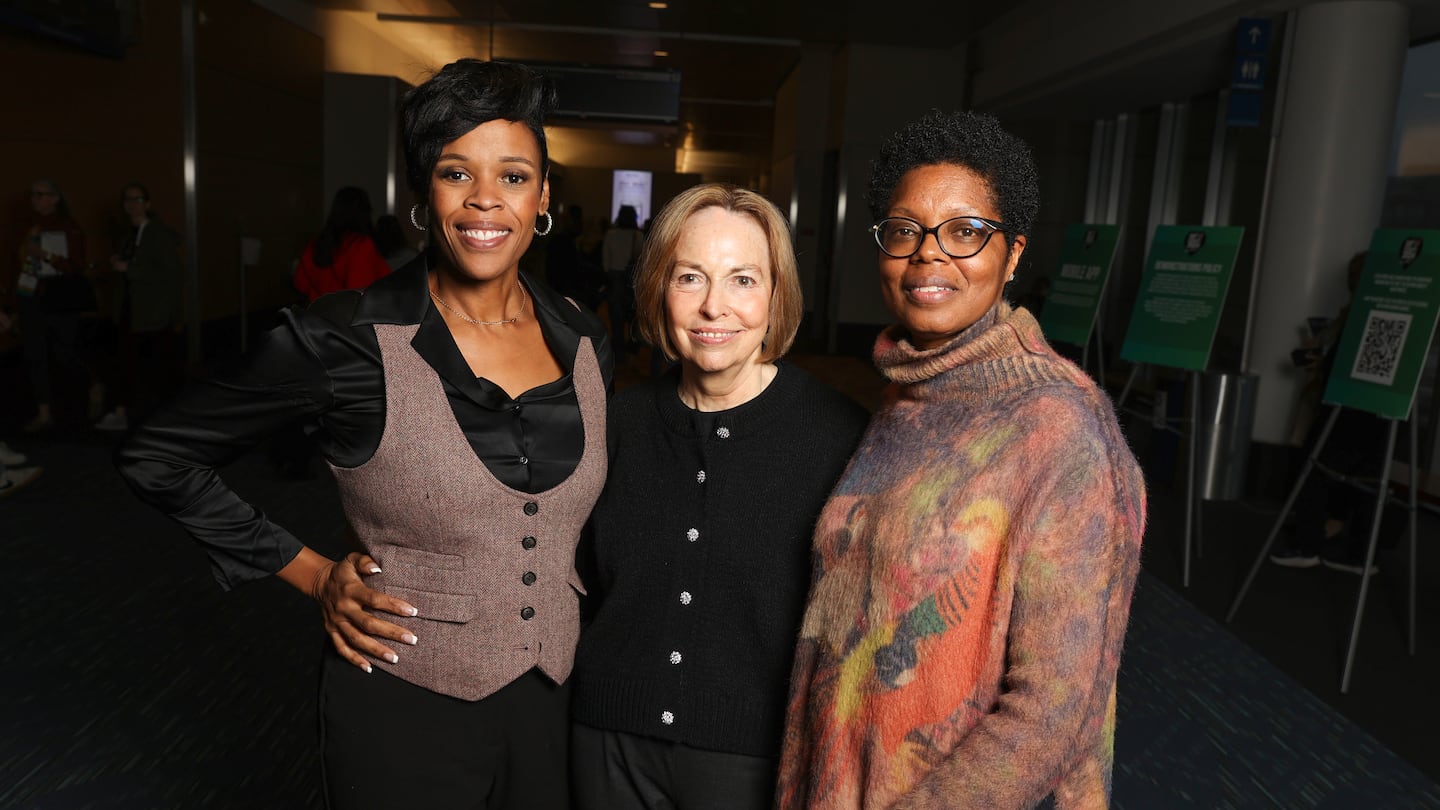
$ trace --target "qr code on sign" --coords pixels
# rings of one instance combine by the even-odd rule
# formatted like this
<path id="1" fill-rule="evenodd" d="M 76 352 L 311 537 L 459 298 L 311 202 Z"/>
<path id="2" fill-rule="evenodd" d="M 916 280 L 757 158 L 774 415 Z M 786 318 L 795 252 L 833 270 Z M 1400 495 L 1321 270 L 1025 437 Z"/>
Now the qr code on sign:
<path id="1" fill-rule="evenodd" d="M 1352 371 L 1350 376 L 1355 379 L 1388 386 L 1392 384 L 1412 318 L 1410 314 L 1372 310 L 1366 323 Z"/>

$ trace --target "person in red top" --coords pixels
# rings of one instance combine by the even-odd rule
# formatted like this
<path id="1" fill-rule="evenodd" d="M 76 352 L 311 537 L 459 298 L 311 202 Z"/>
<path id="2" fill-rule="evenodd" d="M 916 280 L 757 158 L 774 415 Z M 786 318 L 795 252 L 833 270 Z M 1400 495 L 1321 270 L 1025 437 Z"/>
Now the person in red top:
<path id="1" fill-rule="evenodd" d="M 305 248 L 294 276 L 294 287 L 311 302 L 326 294 L 347 289 L 363 288 L 388 274 L 391 269 L 375 246 L 371 204 L 367 193 L 358 187 L 343 187 L 336 192 L 326 223 L 321 231 Z"/>

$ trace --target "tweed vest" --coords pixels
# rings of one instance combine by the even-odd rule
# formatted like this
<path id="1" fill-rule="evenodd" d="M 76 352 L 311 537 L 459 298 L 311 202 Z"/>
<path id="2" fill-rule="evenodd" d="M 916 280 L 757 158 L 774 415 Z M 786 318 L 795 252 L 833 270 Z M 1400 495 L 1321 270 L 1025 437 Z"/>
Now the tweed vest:
<path id="1" fill-rule="evenodd" d="M 579 632 L 578 594 L 585 591 L 573 565 L 578 536 L 603 486 L 606 473 L 606 391 L 591 339 L 580 340 L 574 363 L 573 379 L 586 437 L 582 456 L 572 475 L 550 490 L 530 495 L 499 483 L 476 455 L 454 417 L 439 376 L 409 344 L 419 326 L 375 324 L 384 369 L 386 412 L 383 436 L 372 458 L 356 468 L 332 467 L 347 516 L 363 548 L 377 561 L 383 573 L 366 578 L 367 585 L 411 603 L 419 613 L 413 618 L 376 614 L 415 633 L 418 644 L 396 646 L 399 664 L 371 658 L 374 665 L 432 691 L 471 701 L 487 697 L 535 666 L 558 683 L 569 677 Z"/>

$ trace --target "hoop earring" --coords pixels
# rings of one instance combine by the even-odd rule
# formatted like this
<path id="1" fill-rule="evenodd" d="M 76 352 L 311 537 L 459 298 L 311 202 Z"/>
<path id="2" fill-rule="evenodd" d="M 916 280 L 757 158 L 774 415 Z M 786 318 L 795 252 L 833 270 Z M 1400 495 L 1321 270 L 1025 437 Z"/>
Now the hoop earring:
<path id="1" fill-rule="evenodd" d="M 409 217 L 414 228 L 420 231 L 427 231 L 427 226 L 420 224 L 417 218 L 417 211 L 421 206 L 417 202 L 410 210 Z"/>
<path id="2" fill-rule="evenodd" d="M 538 226 L 534 228 L 534 231 L 537 236 L 543 237 L 548 235 L 551 231 L 553 227 L 553 216 L 547 211 L 541 213 L 546 219 L 547 224 L 545 230 L 541 231 Z"/>

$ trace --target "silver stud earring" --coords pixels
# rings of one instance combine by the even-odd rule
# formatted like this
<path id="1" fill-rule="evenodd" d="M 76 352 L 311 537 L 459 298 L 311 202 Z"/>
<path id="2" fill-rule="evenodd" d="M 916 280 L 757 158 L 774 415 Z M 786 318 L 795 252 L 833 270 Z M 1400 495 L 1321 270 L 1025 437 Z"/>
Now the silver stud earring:
<path id="1" fill-rule="evenodd" d="M 537 225 L 534 229 L 535 235 L 542 237 L 547 236 L 553 228 L 553 216 L 547 211 L 540 213 L 546 220 L 546 227 L 542 232 Z"/>
<path id="2" fill-rule="evenodd" d="M 420 231 L 426 231 L 427 227 L 419 223 L 417 216 L 417 211 L 421 206 L 418 204 L 414 204 L 410 210 L 410 220 L 414 228 Z"/>
<path id="3" fill-rule="evenodd" d="M 1013 282 L 1015 278 L 1015 274 L 1013 272 L 1008 275 L 1007 283 L 1012 282 Z"/>

